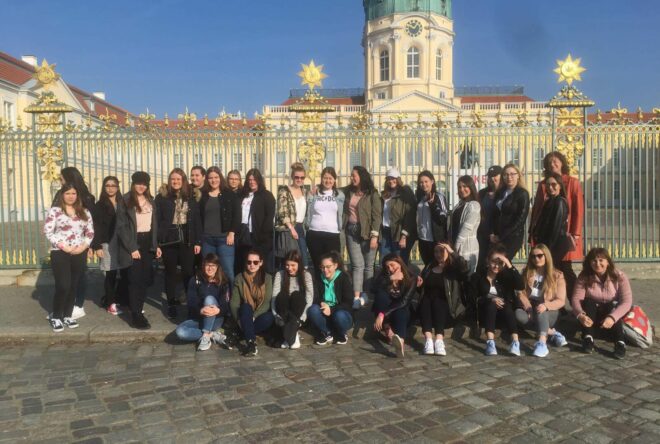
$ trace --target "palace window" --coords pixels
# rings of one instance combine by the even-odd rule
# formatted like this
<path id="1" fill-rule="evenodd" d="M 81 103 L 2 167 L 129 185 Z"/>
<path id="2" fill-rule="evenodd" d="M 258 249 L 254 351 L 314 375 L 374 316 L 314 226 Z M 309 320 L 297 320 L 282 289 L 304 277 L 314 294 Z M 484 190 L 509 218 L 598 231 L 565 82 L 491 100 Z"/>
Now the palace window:
<path id="1" fill-rule="evenodd" d="M 243 171 L 243 159 L 242 152 L 240 151 L 234 151 L 233 154 L 232 164 L 233 168 L 231 169 L 235 169 L 239 171 Z"/>
<path id="2" fill-rule="evenodd" d="M 195 153 L 193 156 L 193 166 L 197 165 L 202 166 L 204 165 L 204 159 L 202 154 L 200 153 Z"/>
<path id="3" fill-rule="evenodd" d="M 262 159 L 262 157 L 259 152 L 253 152 L 251 157 L 252 159 L 252 167 L 250 168 L 255 168 L 261 170 L 263 170 Z"/>
<path id="4" fill-rule="evenodd" d="M 184 158 L 183 154 L 179 153 L 175 153 L 173 156 L 174 166 L 176 168 L 183 168 L 184 166 Z"/>
<path id="5" fill-rule="evenodd" d="M 614 181 L 613 184 L 613 199 L 618 201 L 619 199 L 620 201 L 621 191 L 620 182 L 618 181 Z"/>
<path id="6" fill-rule="evenodd" d="M 284 151 L 278 151 L 276 154 L 276 165 L 277 173 L 278 175 L 282 175 L 287 173 L 286 162 L 286 152 Z"/>
<path id="7" fill-rule="evenodd" d="M 389 54 L 388 50 L 382 50 L 379 57 L 380 63 L 380 80 L 381 82 L 385 81 L 389 81 L 390 76 L 389 75 Z"/>
<path id="8" fill-rule="evenodd" d="M 349 156 L 349 160 L 351 168 L 352 168 L 356 166 L 362 165 L 362 155 L 361 151 L 357 150 L 351 150 Z"/>
<path id="9" fill-rule="evenodd" d="M 407 52 L 407 78 L 420 78 L 420 56 L 419 51 L 416 47 L 411 47 Z"/>
<path id="10" fill-rule="evenodd" d="M 515 166 L 519 166 L 520 159 L 519 154 L 520 153 L 518 148 L 511 147 L 506 149 L 506 163 L 511 163 L 517 165 Z"/>
<path id="11" fill-rule="evenodd" d="M 376 99 L 381 100 L 385 100 L 387 97 L 387 93 L 383 91 L 376 93 Z"/>
<path id="12" fill-rule="evenodd" d="M 592 166 L 597 167 L 598 167 L 602 166 L 603 158 L 603 148 L 594 148 L 592 152 Z"/>
<path id="13" fill-rule="evenodd" d="M 600 186 L 599 181 L 595 180 L 593 180 L 592 185 L 592 200 L 595 201 L 599 201 L 600 199 Z"/>
<path id="14" fill-rule="evenodd" d="M 5 101 L 3 105 L 3 110 L 4 118 L 6 122 L 13 126 L 16 125 L 15 105 L 11 102 Z"/>
<path id="15" fill-rule="evenodd" d="M 538 170 L 543 170 L 544 149 L 540 147 L 537 147 L 534 151 L 534 157 L 533 161 L 534 163 L 534 167 Z"/>
<path id="16" fill-rule="evenodd" d="M 223 170 L 222 163 L 222 154 L 220 153 L 216 153 L 214 154 L 213 155 L 213 165 L 217 166 L 221 171 Z"/>
<path id="17" fill-rule="evenodd" d="M 485 168 L 489 168 L 494 165 L 495 165 L 494 156 L 494 152 L 493 148 L 488 147 L 484 149 L 484 161 L 483 165 Z"/>
<path id="18" fill-rule="evenodd" d="M 442 80 L 442 56 L 443 58 L 442 50 L 438 49 L 436 53 L 436 80 Z"/>
<path id="19" fill-rule="evenodd" d="M 333 149 L 329 149 L 326 151 L 325 166 L 328 167 L 335 167 L 335 152 Z"/>

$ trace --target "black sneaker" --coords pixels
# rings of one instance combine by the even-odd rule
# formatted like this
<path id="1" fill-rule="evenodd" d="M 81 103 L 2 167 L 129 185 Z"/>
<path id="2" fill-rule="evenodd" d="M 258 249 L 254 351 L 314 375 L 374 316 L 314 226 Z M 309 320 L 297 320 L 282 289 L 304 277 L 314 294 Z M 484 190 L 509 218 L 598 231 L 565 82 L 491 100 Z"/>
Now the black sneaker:
<path id="1" fill-rule="evenodd" d="M 132 324 L 134 328 L 141 330 L 147 330 L 151 328 L 151 326 L 149 322 L 144 315 L 140 314 L 136 315 L 134 315 Z"/>
<path id="2" fill-rule="evenodd" d="M 75 319 L 66 317 L 62 320 L 62 324 L 67 327 L 72 329 L 75 328 L 79 327 L 79 325 L 77 321 Z"/>
<path id="3" fill-rule="evenodd" d="M 348 336 L 347 335 L 343 335 L 338 338 L 335 339 L 335 344 L 342 345 L 343 345 L 347 344 L 348 340 Z"/>
<path id="4" fill-rule="evenodd" d="M 624 342 L 622 341 L 617 341 L 615 344 L 614 351 L 614 355 L 616 359 L 622 359 L 625 357 L 626 351 L 626 346 Z"/>
<path id="5" fill-rule="evenodd" d="M 585 336 L 582 341 L 582 344 L 583 352 L 589 354 L 593 352 L 594 348 L 594 341 L 592 337 L 590 336 Z"/>
<path id="6" fill-rule="evenodd" d="M 169 305 L 168 308 L 167 313 L 167 317 L 172 320 L 173 320 L 177 319 L 178 315 L 177 305 Z"/>
<path id="7" fill-rule="evenodd" d="M 315 344 L 318 345 L 326 345 L 332 343 L 333 340 L 333 336 L 329 334 L 327 335 L 315 340 Z"/>
<path id="8" fill-rule="evenodd" d="M 258 348 L 257 350 L 256 342 L 252 340 L 248 341 L 247 342 L 247 346 L 245 355 L 248 356 L 256 356 L 258 353 Z"/>
<path id="9" fill-rule="evenodd" d="M 49 322 L 52 328 L 53 332 L 61 332 L 65 329 L 64 328 L 62 321 L 59 319 L 54 318 L 50 317 Z"/>

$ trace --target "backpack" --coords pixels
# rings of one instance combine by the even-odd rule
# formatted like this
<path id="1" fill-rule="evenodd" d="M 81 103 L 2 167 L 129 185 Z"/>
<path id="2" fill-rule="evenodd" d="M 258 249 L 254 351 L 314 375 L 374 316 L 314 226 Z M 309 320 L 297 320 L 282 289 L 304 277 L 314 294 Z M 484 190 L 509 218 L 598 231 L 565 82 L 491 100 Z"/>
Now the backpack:
<path id="1" fill-rule="evenodd" d="M 649 348 L 653 342 L 653 329 L 650 321 L 648 317 L 639 305 L 633 305 L 631 309 L 623 319 L 623 329 L 625 339 L 629 344 L 643 348 Z"/>

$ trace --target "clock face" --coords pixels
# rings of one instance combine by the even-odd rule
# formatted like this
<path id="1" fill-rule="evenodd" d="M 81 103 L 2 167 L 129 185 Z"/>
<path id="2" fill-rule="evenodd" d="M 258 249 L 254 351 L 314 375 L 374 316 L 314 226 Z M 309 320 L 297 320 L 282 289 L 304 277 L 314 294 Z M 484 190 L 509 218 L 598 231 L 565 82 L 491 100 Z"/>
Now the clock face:
<path id="1" fill-rule="evenodd" d="M 422 31 L 422 24 L 417 20 L 411 20 L 406 24 L 405 29 L 406 33 L 410 36 L 412 37 L 416 37 L 420 35 Z"/>

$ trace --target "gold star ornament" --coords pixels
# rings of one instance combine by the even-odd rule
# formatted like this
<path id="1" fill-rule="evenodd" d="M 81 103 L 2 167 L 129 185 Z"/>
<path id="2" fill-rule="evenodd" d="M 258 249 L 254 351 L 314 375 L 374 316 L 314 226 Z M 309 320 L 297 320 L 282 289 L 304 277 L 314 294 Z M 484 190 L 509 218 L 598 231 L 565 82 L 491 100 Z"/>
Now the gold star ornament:
<path id="1" fill-rule="evenodd" d="M 565 81 L 569 85 L 571 85 L 573 81 L 581 81 L 581 73 L 587 70 L 580 66 L 581 61 L 580 57 L 573 60 L 570 53 L 565 60 L 557 60 L 557 68 L 553 71 L 559 75 L 558 83 Z"/>
<path id="2" fill-rule="evenodd" d="M 317 86 L 322 88 L 322 80 L 328 76 L 322 72 L 323 68 L 323 65 L 316 66 L 312 59 L 308 65 L 302 64 L 301 63 L 302 69 L 298 74 L 299 77 L 301 77 L 301 85 L 307 85 L 311 91 Z"/>
<path id="3" fill-rule="evenodd" d="M 32 77 L 35 78 L 41 86 L 47 86 L 59 80 L 60 75 L 56 73 L 54 69 L 56 64 L 49 65 L 46 59 L 42 59 L 42 64 L 38 67 Z"/>

